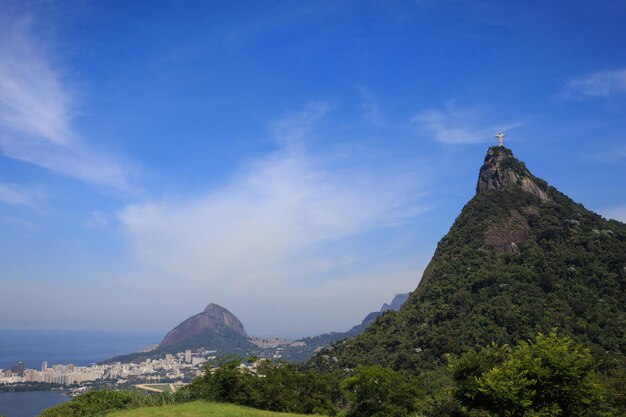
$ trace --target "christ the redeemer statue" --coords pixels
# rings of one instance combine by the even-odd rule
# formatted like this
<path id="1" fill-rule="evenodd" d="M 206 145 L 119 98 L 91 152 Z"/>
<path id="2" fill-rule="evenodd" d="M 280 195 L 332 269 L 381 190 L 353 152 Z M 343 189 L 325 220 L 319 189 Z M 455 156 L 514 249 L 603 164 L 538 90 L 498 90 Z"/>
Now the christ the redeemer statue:
<path id="1" fill-rule="evenodd" d="M 501 132 L 494 136 L 497 138 L 499 143 L 498 146 L 502 147 L 503 145 L 503 139 L 506 135 L 505 133 Z"/>

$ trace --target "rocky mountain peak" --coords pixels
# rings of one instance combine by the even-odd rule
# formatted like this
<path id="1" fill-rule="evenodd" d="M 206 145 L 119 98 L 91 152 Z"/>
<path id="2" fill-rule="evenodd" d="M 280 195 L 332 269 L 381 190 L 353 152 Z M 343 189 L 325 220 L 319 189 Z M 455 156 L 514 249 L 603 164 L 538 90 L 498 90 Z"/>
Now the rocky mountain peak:
<path id="1" fill-rule="evenodd" d="M 218 305 L 213 303 L 209 303 L 206 307 L 203 312 L 206 313 L 216 312 L 222 310 L 229 311 L 224 308 Z"/>
<path id="2" fill-rule="evenodd" d="M 493 146 L 489 148 L 483 164 L 480 170 L 476 191 L 479 193 L 511 187 L 519 187 L 524 191 L 532 194 L 544 201 L 550 201 L 551 199 L 545 189 L 545 184 L 539 185 L 537 179 L 529 172 L 524 163 L 515 158 L 511 150 L 503 146 Z"/>
<path id="3" fill-rule="evenodd" d="M 243 325 L 238 318 L 225 308 L 211 302 L 202 312 L 191 317 L 181 323 L 167 334 L 159 346 L 162 347 L 169 346 L 202 334 L 208 331 L 214 331 L 221 327 L 226 327 L 245 337 L 246 333 Z"/>

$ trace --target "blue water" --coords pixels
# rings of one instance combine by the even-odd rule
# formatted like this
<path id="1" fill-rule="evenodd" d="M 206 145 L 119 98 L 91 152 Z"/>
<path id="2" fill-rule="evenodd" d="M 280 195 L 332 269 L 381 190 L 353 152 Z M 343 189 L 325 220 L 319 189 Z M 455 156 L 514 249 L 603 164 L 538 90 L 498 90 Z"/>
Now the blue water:
<path id="1" fill-rule="evenodd" d="M 69 400 L 70 398 L 66 396 L 63 392 L 55 391 L 33 391 L 31 392 L 4 392 L 0 393 L 0 415 L 8 417 L 35 417 L 43 410 L 50 407 Z"/>
<path id="2" fill-rule="evenodd" d="M 56 364 L 64 364 L 87 365 L 119 355 L 137 352 L 161 340 L 166 332 L 151 330 L 114 331 L 56 330 L 0 330 L 0 369 L 7 369 L 21 361 L 25 363 L 26 368 L 40 369 L 42 361 L 47 361 L 49 366 Z M 0 416 L 13 417 L 34 417 L 44 409 L 70 399 L 61 392 L 55 391 L 34 391 L 32 392 L 0 392 Z"/>
<path id="3" fill-rule="evenodd" d="M 126 354 L 136 352 L 160 341 L 164 337 L 165 331 L 147 330 L 104 331 L 79 330 L 0 330 L 0 369 L 7 369 L 21 361 L 25 363 L 25 367 L 39 370 L 43 361 L 47 361 L 49 366 L 56 364 L 63 364 L 86 365 L 107 359 L 117 355 Z"/>

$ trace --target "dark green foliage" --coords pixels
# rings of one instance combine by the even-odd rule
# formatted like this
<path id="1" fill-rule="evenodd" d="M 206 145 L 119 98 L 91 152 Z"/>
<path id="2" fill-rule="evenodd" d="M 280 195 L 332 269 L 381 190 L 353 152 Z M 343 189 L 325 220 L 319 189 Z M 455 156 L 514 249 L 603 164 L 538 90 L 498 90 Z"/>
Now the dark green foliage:
<path id="1" fill-rule="evenodd" d="M 512 188 L 478 194 L 467 204 L 447 235 L 441 240 L 419 286 L 399 312 L 382 314 L 362 335 L 321 351 L 309 364 L 319 368 L 353 368 L 360 364 L 377 364 L 396 369 L 415 371 L 429 369 L 443 364 L 445 353 L 459 354 L 471 349 L 494 342 L 501 344 L 527 339 L 539 332 L 549 332 L 552 327 L 559 327 L 563 333 L 588 346 L 596 355 L 623 357 L 626 347 L 626 292 L 626 228 L 624 224 L 606 220 L 576 204 L 553 189 L 549 189 L 553 202 L 543 202 L 531 194 Z M 497 252 L 485 244 L 485 236 L 490 227 L 508 221 L 513 211 L 530 225 L 530 237 L 519 245 L 519 253 Z M 567 223 L 571 219 L 580 223 Z"/>
<path id="2" fill-rule="evenodd" d="M 183 389 L 173 394 L 165 393 L 149 393 L 133 390 L 102 390 L 92 391 L 74 398 L 70 401 L 45 410 L 38 416 L 43 417 L 89 417 L 102 416 L 112 411 L 128 409 L 146 406 L 157 406 L 187 402 L 193 400 L 193 394 L 190 390 Z"/>
<path id="3" fill-rule="evenodd" d="M 514 349 L 507 345 L 500 346 L 493 344 L 478 351 L 470 351 L 458 358 L 449 357 L 449 364 L 456 386 L 455 394 L 459 401 L 471 411 L 485 411 L 494 416 L 503 417 L 548 416 L 565 416 L 572 417 L 601 415 L 598 411 L 598 404 L 602 402 L 603 390 L 596 372 L 596 363 L 589 350 L 573 343 L 571 339 L 566 337 L 558 337 L 555 330 L 546 336 L 539 334 L 532 343 L 521 341 Z"/>
<path id="4" fill-rule="evenodd" d="M 410 378 L 389 369 L 376 366 L 361 366 L 356 368 L 354 375 L 344 380 L 342 386 L 349 403 L 347 417 L 404 417 L 415 410 L 415 401 L 417 393 L 417 386 Z"/>
<path id="5" fill-rule="evenodd" d="M 308 366 L 326 370 L 353 368 L 359 365 L 379 365 L 416 374 L 443 366 L 447 352 L 457 355 L 494 342 L 501 345 L 529 339 L 539 332 L 548 333 L 557 326 L 561 333 L 586 346 L 601 360 L 601 371 L 611 380 L 626 367 L 626 224 L 602 218 L 530 174 L 522 163 L 511 157 L 507 163 L 513 171 L 530 179 L 548 194 L 550 201 L 545 201 L 515 185 L 479 193 L 468 202 L 448 233 L 441 241 L 419 285 L 399 312 L 383 314 L 361 335 L 324 349 L 309 361 Z M 517 250 L 498 250 L 487 243 L 491 233 L 516 242 Z"/>
<path id="6" fill-rule="evenodd" d="M 204 375 L 193 382 L 189 388 L 196 397 L 212 401 L 225 402 L 248 406 L 271 411 L 280 411 L 305 414 L 318 414 L 335 415 L 342 400 L 339 378 L 329 373 L 322 373 L 311 370 L 301 370 L 292 364 L 284 363 L 277 364 L 266 361 L 260 361 L 255 372 L 240 367 L 240 360 L 232 360 L 217 368 L 207 368 Z"/>

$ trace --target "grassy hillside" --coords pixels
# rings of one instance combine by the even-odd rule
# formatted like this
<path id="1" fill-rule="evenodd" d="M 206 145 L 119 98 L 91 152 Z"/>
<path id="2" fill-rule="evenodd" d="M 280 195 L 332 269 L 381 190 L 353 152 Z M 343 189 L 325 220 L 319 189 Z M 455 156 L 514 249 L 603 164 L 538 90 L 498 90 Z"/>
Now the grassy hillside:
<path id="1" fill-rule="evenodd" d="M 303 416 L 299 414 L 280 413 L 258 410 L 251 408 L 229 404 L 216 403 L 196 401 L 197 402 L 159 407 L 148 407 L 116 412 L 107 415 L 107 417 L 292 417 Z"/>

